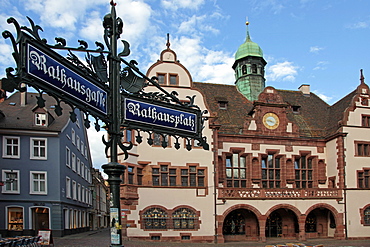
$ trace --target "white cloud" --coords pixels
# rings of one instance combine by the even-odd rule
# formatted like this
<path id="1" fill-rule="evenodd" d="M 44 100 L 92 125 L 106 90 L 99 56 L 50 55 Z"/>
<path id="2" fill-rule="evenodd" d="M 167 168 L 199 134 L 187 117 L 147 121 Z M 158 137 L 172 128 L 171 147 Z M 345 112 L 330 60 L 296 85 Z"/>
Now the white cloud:
<path id="1" fill-rule="evenodd" d="M 161 3 L 161 4 L 165 9 L 176 10 L 182 8 L 187 9 L 191 9 L 195 10 L 199 9 L 200 6 L 204 4 L 205 0 L 162 0 Z"/>
<path id="2" fill-rule="evenodd" d="M 369 22 L 367 21 L 360 21 L 360 22 L 349 24 L 345 27 L 352 29 L 359 29 L 368 28 L 369 26 Z"/>
<path id="3" fill-rule="evenodd" d="M 150 21 L 151 16 L 153 11 L 149 5 L 143 2 L 139 1 L 128 0 L 124 0 L 124 2 L 116 5 L 117 16 L 121 17 L 124 23 L 123 32 L 121 36 L 122 39 L 127 40 L 131 44 L 137 45 L 140 40 L 149 38 L 151 36 L 155 33 L 156 29 Z"/>
<path id="4" fill-rule="evenodd" d="M 215 34 L 219 33 L 219 30 L 205 23 L 208 19 L 209 17 L 205 15 L 199 16 L 193 15 L 185 21 L 181 23 L 178 29 L 178 33 L 183 33 L 188 35 L 193 33 L 197 33 L 201 34 L 204 32 L 210 32 Z"/>
<path id="5" fill-rule="evenodd" d="M 328 103 L 329 103 L 329 101 L 333 98 L 329 96 L 328 96 L 318 92 L 319 91 L 314 90 L 313 93 L 314 93 L 324 101 Z"/>
<path id="6" fill-rule="evenodd" d="M 102 136 L 105 136 L 106 132 L 107 131 L 99 131 L 98 133 L 92 125 L 87 131 L 88 139 L 89 140 L 90 152 L 92 157 L 93 165 L 95 168 L 99 168 L 104 164 L 108 163 L 107 159 L 105 155 L 105 146 L 102 141 Z"/>
<path id="7" fill-rule="evenodd" d="M 5 67 L 3 68 L 11 67 L 15 68 L 16 66 L 15 62 L 12 55 L 13 49 L 11 45 L 5 43 L 5 41 L 1 40 L 0 43 L 0 68 Z M 3 78 L 5 75 L 5 70 L 1 70 L 0 73 L 0 78 Z"/>
<path id="8" fill-rule="evenodd" d="M 327 69 L 326 65 L 330 63 L 327 61 L 319 61 L 316 66 L 313 70 L 323 70 Z"/>
<path id="9" fill-rule="evenodd" d="M 286 61 L 285 62 L 281 62 L 270 66 L 267 68 L 266 79 L 273 81 L 281 80 L 284 81 L 294 81 L 297 74 L 297 69 L 299 68 L 298 66 L 294 66 L 292 62 Z"/>
<path id="10" fill-rule="evenodd" d="M 47 26 L 51 26 L 66 29 L 72 31 L 76 29 L 75 25 L 78 20 L 79 15 L 83 16 L 85 13 L 86 1 L 79 1 L 77 5 L 75 0 L 66 0 L 62 1 L 48 0 L 28 0 L 24 2 L 25 8 L 39 14 L 43 25 Z"/>
<path id="11" fill-rule="evenodd" d="M 82 24 L 82 28 L 80 32 L 81 36 L 81 38 L 85 38 L 91 40 L 97 40 L 95 41 L 101 40 L 104 32 L 104 29 L 102 23 L 102 18 L 101 14 L 97 11 L 92 11 L 85 22 L 85 23 Z M 88 48 L 92 48 L 94 47 L 90 47 Z"/>
<path id="12" fill-rule="evenodd" d="M 230 84 L 234 83 L 234 72 L 232 69 L 232 65 L 234 61 L 232 54 L 228 54 L 222 51 L 216 51 L 210 50 L 206 48 L 201 45 L 201 39 L 198 37 L 191 38 L 185 37 L 181 37 L 175 39 L 172 43 L 171 47 L 177 54 L 179 59 L 184 66 L 188 69 L 191 74 L 194 81 L 202 82 L 215 83 Z"/>
<path id="13" fill-rule="evenodd" d="M 324 48 L 316 46 L 312 46 L 314 47 L 310 47 L 310 52 L 313 53 L 317 53 L 322 50 L 324 49 Z"/>
<path id="14" fill-rule="evenodd" d="M 250 3 L 249 4 L 254 7 L 252 7 L 253 12 L 261 12 L 266 9 L 269 9 L 274 14 L 278 14 L 282 12 L 286 7 L 282 4 L 285 2 L 279 0 L 275 0 L 259 1 L 255 0 Z"/>

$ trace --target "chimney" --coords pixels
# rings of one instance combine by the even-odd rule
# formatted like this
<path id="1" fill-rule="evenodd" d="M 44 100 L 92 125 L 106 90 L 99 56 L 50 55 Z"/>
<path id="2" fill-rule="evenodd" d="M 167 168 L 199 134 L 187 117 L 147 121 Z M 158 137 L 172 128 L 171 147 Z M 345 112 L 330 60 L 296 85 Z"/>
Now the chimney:
<path id="1" fill-rule="evenodd" d="M 298 89 L 304 94 L 302 95 L 309 96 L 310 96 L 310 85 L 306 84 L 302 84 Z"/>
<path id="2" fill-rule="evenodd" d="M 20 98 L 21 102 L 20 101 L 21 106 L 26 106 L 27 104 L 27 88 L 25 84 L 21 84 L 23 85 L 21 86 L 25 88 L 25 91 L 23 92 L 21 92 L 21 94 Z"/>

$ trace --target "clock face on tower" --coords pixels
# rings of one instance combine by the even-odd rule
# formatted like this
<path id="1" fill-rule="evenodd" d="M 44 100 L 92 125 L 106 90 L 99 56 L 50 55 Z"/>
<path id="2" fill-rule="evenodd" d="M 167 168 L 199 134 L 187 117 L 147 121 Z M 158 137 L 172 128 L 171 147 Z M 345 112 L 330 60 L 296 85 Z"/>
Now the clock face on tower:
<path id="1" fill-rule="evenodd" d="M 266 113 L 263 117 L 263 123 L 266 128 L 271 129 L 276 129 L 279 125 L 279 119 L 277 115 L 273 113 Z"/>

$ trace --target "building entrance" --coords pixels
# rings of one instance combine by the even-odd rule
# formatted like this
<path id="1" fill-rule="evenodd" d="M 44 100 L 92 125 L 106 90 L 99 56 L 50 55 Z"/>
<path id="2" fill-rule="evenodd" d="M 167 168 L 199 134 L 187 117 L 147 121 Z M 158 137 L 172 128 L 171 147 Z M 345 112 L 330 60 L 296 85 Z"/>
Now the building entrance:
<path id="1" fill-rule="evenodd" d="M 33 229 L 37 232 L 38 230 L 45 229 L 50 229 L 49 220 L 49 210 L 48 208 L 44 208 L 39 207 L 35 208 L 32 208 L 32 221 Z"/>
<path id="2" fill-rule="evenodd" d="M 299 229 L 298 220 L 296 215 L 292 210 L 284 208 L 282 208 L 274 211 L 269 215 L 266 222 L 265 235 L 267 237 L 273 237 L 292 238 L 296 238 L 298 237 Z"/>
<path id="3" fill-rule="evenodd" d="M 325 208 L 317 208 L 313 210 L 307 215 L 305 222 L 305 230 L 307 238 L 335 237 L 334 236 L 336 228 L 336 224 L 335 219 L 333 213 L 329 210 Z"/>
<path id="4" fill-rule="evenodd" d="M 249 210 L 245 209 L 237 209 L 228 214 L 224 221 L 223 228 L 223 234 L 226 241 L 234 241 L 253 240 L 258 239 L 259 231 L 258 222 L 257 218 L 254 213 Z"/>
<path id="5" fill-rule="evenodd" d="M 282 219 L 279 213 L 275 212 L 274 212 L 267 218 L 266 225 L 266 233 L 265 231 L 266 237 L 281 237 L 282 235 Z"/>

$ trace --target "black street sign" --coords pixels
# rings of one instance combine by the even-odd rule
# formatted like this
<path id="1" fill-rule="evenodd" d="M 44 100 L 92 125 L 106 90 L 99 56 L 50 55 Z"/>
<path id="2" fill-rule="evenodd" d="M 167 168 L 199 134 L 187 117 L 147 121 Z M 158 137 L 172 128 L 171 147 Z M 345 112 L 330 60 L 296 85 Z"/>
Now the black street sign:
<path id="1" fill-rule="evenodd" d="M 123 101 L 123 105 L 122 109 L 123 113 L 123 120 L 122 125 L 132 129 L 137 128 L 143 130 L 152 130 L 157 133 L 162 133 L 170 135 L 176 134 L 176 135 L 194 138 L 201 138 L 201 129 L 199 125 L 200 121 L 200 111 L 195 109 L 186 109 L 185 107 L 177 106 L 173 104 L 164 103 L 159 101 L 139 99 L 132 96 L 128 96 L 126 95 Z"/>
<path id="2" fill-rule="evenodd" d="M 66 63 L 63 64 L 61 59 L 56 57 L 59 54 L 52 54 L 49 49 L 47 53 L 42 51 L 42 49 L 36 47 L 28 42 L 26 42 L 26 52 L 24 56 L 27 73 L 34 78 L 40 81 L 40 83 L 44 83 L 44 87 L 50 87 L 49 90 L 55 90 L 62 94 L 66 94 L 75 100 L 78 101 L 77 106 L 80 104 L 87 105 L 99 113 L 106 115 L 107 113 L 107 93 L 106 91 L 90 81 L 76 72 L 76 68 L 70 69 Z"/>

